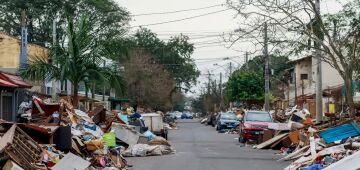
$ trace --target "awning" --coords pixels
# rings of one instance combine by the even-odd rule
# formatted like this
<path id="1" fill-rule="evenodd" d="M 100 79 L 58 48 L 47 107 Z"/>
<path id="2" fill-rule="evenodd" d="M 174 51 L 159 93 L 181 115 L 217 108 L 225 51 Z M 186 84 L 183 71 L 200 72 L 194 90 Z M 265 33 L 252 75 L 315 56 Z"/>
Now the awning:
<path id="1" fill-rule="evenodd" d="M 0 72 L 0 87 L 4 87 L 21 88 L 31 88 L 32 86 L 24 81 L 20 76 L 13 74 L 4 72 Z"/>

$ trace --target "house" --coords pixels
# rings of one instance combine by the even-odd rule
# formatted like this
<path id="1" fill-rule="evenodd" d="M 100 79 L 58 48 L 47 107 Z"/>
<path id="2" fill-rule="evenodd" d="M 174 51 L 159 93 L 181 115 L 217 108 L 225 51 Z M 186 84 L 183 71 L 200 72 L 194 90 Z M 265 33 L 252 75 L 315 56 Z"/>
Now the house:
<path id="1" fill-rule="evenodd" d="M 13 74 L 17 74 L 19 69 L 20 63 L 20 55 L 21 41 L 17 38 L 0 32 L 0 71 L 2 71 Z M 48 58 L 49 51 L 47 48 L 34 44 L 29 43 L 28 46 L 28 63 L 36 57 L 40 57 L 46 59 Z M 42 82 L 32 82 L 31 84 L 33 85 L 30 91 L 39 92 L 44 92 L 44 86 Z"/>
<path id="2" fill-rule="evenodd" d="M 0 71 L 15 75 L 18 74 L 20 63 L 21 40 L 16 37 L 10 36 L 4 33 L 0 33 Z M 32 43 L 28 43 L 27 47 L 28 59 L 28 64 L 36 58 L 41 58 L 47 60 L 50 52 L 49 49 Z M 32 87 L 28 90 L 32 92 L 43 94 L 50 95 L 53 87 L 52 81 L 46 80 L 41 82 L 31 82 Z M 70 96 L 72 92 L 72 84 L 68 81 L 61 82 L 57 80 L 54 84 L 57 92 L 61 96 L 66 95 Z M 96 97 L 102 99 L 102 96 L 98 97 Z M 84 89 L 83 87 L 79 90 Z"/>
<path id="3" fill-rule="evenodd" d="M 295 66 L 289 70 L 291 77 L 289 81 L 289 85 L 285 91 L 285 98 L 289 101 L 289 105 L 293 105 L 303 106 L 309 109 L 310 113 L 314 116 L 316 113 L 316 106 L 315 101 L 317 66 L 316 60 L 313 56 L 309 55 L 308 56 L 297 59 L 290 62 Z M 325 62 L 321 62 L 322 66 L 322 78 L 323 100 L 323 110 L 324 112 L 328 111 L 328 107 L 327 107 L 329 103 L 338 102 L 339 98 L 336 97 L 336 93 L 340 92 L 344 82 L 338 71 Z"/>
<path id="4" fill-rule="evenodd" d="M 21 40 L 15 37 L 0 32 L 0 70 L 6 72 L 15 74 L 18 72 L 20 64 L 20 50 Z M 49 53 L 49 49 L 35 44 L 29 43 L 28 46 L 28 62 L 31 62 L 35 57 L 39 57 L 47 60 Z M 46 81 L 45 84 L 41 82 L 31 82 L 34 86 L 29 90 L 32 91 L 47 94 L 51 94 L 52 82 L 50 81 Z M 55 82 L 55 84 L 58 91 L 60 93 L 70 94 L 71 90 L 71 83 L 67 81 L 66 83 Z"/>
<path id="5" fill-rule="evenodd" d="M 1 71 L 0 72 L 0 119 L 10 121 L 16 121 L 17 109 L 21 102 L 25 100 L 26 100 L 25 97 L 23 89 L 29 88 L 33 87 L 31 85 L 27 83 L 19 76 L 14 74 Z"/>

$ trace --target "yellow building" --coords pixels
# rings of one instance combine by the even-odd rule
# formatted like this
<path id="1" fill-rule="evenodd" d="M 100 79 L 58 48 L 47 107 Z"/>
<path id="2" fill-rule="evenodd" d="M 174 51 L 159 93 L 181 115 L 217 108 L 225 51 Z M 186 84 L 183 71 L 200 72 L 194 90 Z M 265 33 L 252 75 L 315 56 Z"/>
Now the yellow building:
<path id="1" fill-rule="evenodd" d="M 12 73 L 16 73 L 18 70 L 20 63 L 20 52 L 21 40 L 15 37 L 0 32 L 0 70 Z M 28 43 L 28 57 L 29 55 L 28 61 L 30 61 L 35 57 L 49 58 L 48 57 L 49 51 L 47 48 L 42 47 L 38 45 Z"/>

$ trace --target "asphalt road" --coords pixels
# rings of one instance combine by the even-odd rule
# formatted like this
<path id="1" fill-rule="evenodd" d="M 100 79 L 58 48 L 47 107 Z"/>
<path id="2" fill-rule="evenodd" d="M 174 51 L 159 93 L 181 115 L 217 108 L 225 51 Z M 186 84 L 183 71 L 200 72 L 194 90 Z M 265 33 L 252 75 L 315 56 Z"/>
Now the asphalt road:
<path id="1" fill-rule="evenodd" d="M 261 150 L 253 149 L 249 146 L 245 147 L 240 147 L 236 139 L 237 135 L 229 134 L 217 133 L 213 127 L 200 124 L 197 120 L 181 120 L 178 122 L 179 130 L 169 130 L 169 140 L 177 153 L 170 155 L 145 157 L 127 158 L 128 162 L 134 165 L 133 170 L 277 170 L 284 169 L 290 162 L 281 162 L 275 161 L 281 157 L 274 154 L 278 151 L 272 150 Z"/>

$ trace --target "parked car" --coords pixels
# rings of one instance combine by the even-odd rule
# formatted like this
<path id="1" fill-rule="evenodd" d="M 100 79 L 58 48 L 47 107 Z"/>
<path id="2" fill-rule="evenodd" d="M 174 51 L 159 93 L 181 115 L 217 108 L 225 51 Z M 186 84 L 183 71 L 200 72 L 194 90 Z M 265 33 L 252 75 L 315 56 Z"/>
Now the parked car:
<path id="1" fill-rule="evenodd" d="M 176 118 L 177 119 L 181 119 L 182 113 L 180 112 L 175 112 Z"/>
<path id="2" fill-rule="evenodd" d="M 225 129 L 232 129 L 238 126 L 240 122 L 239 121 L 235 114 L 236 113 L 230 112 L 222 112 L 218 115 L 217 119 L 216 128 L 216 130 L 220 132 Z"/>
<path id="3" fill-rule="evenodd" d="M 258 141 L 259 137 L 263 132 L 264 129 L 267 128 L 269 123 L 273 122 L 272 118 L 269 112 L 261 111 L 246 111 L 243 117 L 240 121 L 239 130 L 239 141 L 240 143 L 244 143 L 247 141 Z"/>
<path id="4" fill-rule="evenodd" d="M 181 119 L 193 119 L 193 116 L 188 112 L 183 112 L 181 116 Z"/>
<path id="5" fill-rule="evenodd" d="M 187 112 L 186 112 L 188 119 L 193 119 L 194 118 L 193 113 Z"/>
<path id="6" fill-rule="evenodd" d="M 177 119 L 177 113 L 175 112 L 169 112 L 170 117 L 175 120 Z"/>

